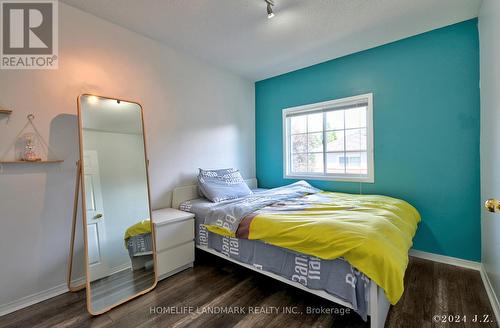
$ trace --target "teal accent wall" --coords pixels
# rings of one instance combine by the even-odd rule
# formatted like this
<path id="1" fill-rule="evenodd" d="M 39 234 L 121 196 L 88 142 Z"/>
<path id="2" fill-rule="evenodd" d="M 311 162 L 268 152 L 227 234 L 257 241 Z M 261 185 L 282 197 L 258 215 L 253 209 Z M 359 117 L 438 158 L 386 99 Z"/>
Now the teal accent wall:
<path id="1" fill-rule="evenodd" d="M 282 108 L 312 103 L 372 92 L 374 96 L 374 139 L 375 183 L 362 185 L 363 193 L 388 195 L 406 200 L 418 209 L 422 217 L 414 242 L 414 249 L 476 261 L 480 260 L 480 170 L 479 145 L 480 127 L 479 48 L 477 18 L 378 47 L 268 79 L 256 82 L 256 158 L 257 178 L 261 187 L 276 187 L 296 181 L 283 178 Z M 326 190 L 354 193 L 360 192 L 360 183 L 308 180 L 313 185 Z"/>

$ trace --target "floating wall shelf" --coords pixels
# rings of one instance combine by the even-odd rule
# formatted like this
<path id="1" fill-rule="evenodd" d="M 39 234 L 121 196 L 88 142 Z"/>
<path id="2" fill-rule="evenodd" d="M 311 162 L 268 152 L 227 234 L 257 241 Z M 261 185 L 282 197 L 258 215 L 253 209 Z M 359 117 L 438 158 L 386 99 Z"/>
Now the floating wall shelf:
<path id="1" fill-rule="evenodd" d="M 0 156 L 0 165 L 7 164 L 55 164 L 64 162 L 64 160 L 51 159 L 45 160 L 32 161 L 18 160 L 3 160 L 3 156 Z M 51 151 L 50 147 L 40 134 L 37 129 L 33 122 L 35 117 L 32 113 L 27 116 L 28 121 L 18 134 L 18 136 L 30 125 L 31 125 L 35 133 L 41 141 L 42 144 L 47 148 L 47 152 L 52 153 L 52 155 L 47 154 L 47 156 L 53 157 L 57 158 L 53 151 Z M 13 112 L 10 110 L 0 108 L 0 114 L 9 114 Z M 28 149 L 32 151 L 32 148 Z"/>

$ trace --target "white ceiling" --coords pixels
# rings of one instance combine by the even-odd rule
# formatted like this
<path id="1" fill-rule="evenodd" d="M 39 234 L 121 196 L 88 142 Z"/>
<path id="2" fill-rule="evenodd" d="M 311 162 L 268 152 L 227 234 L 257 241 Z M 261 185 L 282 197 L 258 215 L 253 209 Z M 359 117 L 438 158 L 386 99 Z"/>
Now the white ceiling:
<path id="1" fill-rule="evenodd" d="M 477 16 L 482 0 L 277 0 L 274 9 L 276 16 L 272 19 L 267 19 L 265 0 L 151 0 L 147 1 L 127 0 L 63 0 L 64 2 L 170 46 L 186 52 L 252 80 L 260 80 L 407 37 L 472 18 Z"/>

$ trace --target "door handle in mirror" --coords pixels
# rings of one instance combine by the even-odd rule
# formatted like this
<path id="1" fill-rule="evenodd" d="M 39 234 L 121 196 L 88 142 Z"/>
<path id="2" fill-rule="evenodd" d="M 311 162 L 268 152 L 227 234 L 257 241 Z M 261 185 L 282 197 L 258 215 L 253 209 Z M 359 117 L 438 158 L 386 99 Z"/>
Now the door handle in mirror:
<path id="1" fill-rule="evenodd" d="M 93 218 L 98 219 L 100 219 L 104 216 L 100 213 L 99 213 Z"/>
<path id="2" fill-rule="evenodd" d="M 485 207 L 488 211 L 492 212 L 496 212 L 500 211 L 500 201 L 496 199 L 487 199 L 485 203 Z"/>

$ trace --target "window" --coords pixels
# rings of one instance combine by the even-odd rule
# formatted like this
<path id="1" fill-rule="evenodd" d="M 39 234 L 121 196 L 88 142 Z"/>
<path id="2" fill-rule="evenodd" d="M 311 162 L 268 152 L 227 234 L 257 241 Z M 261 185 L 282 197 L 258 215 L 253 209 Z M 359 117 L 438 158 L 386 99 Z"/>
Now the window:
<path id="1" fill-rule="evenodd" d="M 373 147 L 372 94 L 367 94 L 303 106 L 283 109 L 284 151 L 284 178 L 302 178 L 345 181 L 374 182 Z"/>

